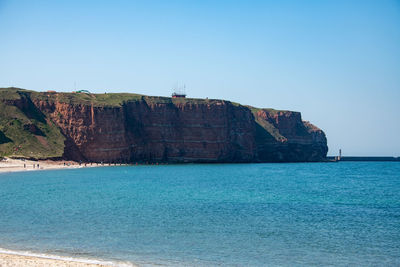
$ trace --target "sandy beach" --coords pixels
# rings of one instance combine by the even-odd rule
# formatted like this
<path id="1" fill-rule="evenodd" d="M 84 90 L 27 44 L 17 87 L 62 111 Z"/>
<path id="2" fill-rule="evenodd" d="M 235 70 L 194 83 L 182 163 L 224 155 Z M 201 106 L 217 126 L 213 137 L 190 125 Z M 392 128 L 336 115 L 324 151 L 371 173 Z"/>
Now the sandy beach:
<path id="1" fill-rule="evenodd" d="M 22 266 L 29 267 L 42 267 L 46 266 L 65 267 L 91 267 L 110 266 L 114 265 L 108 265 L 89 263 L 74 261 L 73 260 L 59 259 L 44 258 L 36 256 L 28 256 L 9 254 L 0 253 L 0 267 L 18 267 Z"/>
<path id="2" fill-rule="evenodd" d="M 0 267 L 17 267 L 21 266 L 28 267 L 40 267 L 49 266 L 62 267 L 66 266 L 71 267 L 95 267 L 110 266 L 129 267 L 133 267 L 137 266 L 127 262 L 119 262 L 89 259 L 74 258 L 63 256 L 52 255 L 36 253 L 20 251 L 9 250 L 0 248 Z"/>
<path id="3" fill-rule="evenodd" d="M 49 170 L 52 169 L 70 169 L 74 168 L 93 167 L 102 166 L 99 164 L 94 163 L 92 164 L 83 164 L 85 163 L 79 164 L 78 162 L 70 161 L 63 161 L 41 160 L 37 161 L 18 159 L 5 158 L 2 160 L 0 160 L 0 173 L 8 172 L 27 171 Z"/>

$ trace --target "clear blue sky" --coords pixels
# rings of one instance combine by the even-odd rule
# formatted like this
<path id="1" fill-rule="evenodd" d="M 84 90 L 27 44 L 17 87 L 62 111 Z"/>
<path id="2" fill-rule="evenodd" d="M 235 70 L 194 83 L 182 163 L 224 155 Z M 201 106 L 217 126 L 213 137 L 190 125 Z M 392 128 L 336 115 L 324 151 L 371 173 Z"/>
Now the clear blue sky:
<path id="1" fill-rule="evenodd" d="M 304 120 L 309 120 L 324 130 L 327 136 L 330 155 L 336 154 L 341 147 L 344 155 L 377 155 L 400 156 L 400 1 L 391 0 L 329 1 L 151 1 L 15 1 L 0 0 L 0 87 L 13 86 L 36 90 L 72 91 L 76 82 L 78 89 L 87 89 L 93 92 L 128 92 L 168 96 L 175 82 L 186 83 L 189 97 L 225 99 L 255 106 L 301 111 Z"/>

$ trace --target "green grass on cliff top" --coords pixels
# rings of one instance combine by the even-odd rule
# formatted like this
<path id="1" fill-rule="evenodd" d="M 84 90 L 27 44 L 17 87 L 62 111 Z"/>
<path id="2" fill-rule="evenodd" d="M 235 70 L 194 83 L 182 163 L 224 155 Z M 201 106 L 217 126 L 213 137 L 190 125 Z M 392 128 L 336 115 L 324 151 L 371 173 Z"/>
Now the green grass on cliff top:
<path id="1" fill-rule="evenodd" d="M 143 96 L 138 94 L 120 93 L 97 94 L 77 93 L 57 93 L 37 92 L 33 92 L 31 97 L 35 99 L 46 100 L 51 100 L 69 104 L 78 104 L 100 106 L 121 106 L 123 102 L 130 101 L 136 101 L 141 100 Z"/>
<path id="2" fill-rule="evenodd" d="M 149 104 L 169 103 L 173 104 L 182 103 L 188 103 L 195 104 L 219 102 L 224 100 L 203 99 L 185 98 L 178 98 L 174 99 L 170 97 L 149 96 L 131 93 L 110 93 L 98 94 L 76 93 L 68 93 L 58 92 L 56 93 L 40 92 L 31 91 L 19 89 L 7 90 L 7 94 L 2 95 L 6 98 L 18 97 L 18 92 L 29 94 L 32 99 L 49 100 L 57 101 L 62 103 L 75 104 L 92 105 L 102 107 L 110 106 L 108 107 L 122 106 L 124 103 L 129 102 L 144 101 Z M 0 89 L 1 91 L 5 89 Z"/>
<path id="3" fill-rule="evenodd" d="M 0 88 L 0 100 L 18 98 L 20 93 L 29 95 L 32 99 L 57 101 L 62 103 L 75 104 L 91 105 L 103 107 L 107 106 L 111 107 L 116 106 L 121 106 L 127 102 L 144 101 L 148 104 L 159 104 L 163 103 L 180 104 L 213 104 L 219 102 L 224 102 L 231 103 L 237 106 L 240 106 L 240 104 L 224 100 L 210 99 L 186 98 L 176 98 L 156 96 L 152 96 L 130 93 L 109 93 L 99 94 L 77 93 L 69 93 L 59 92 L 55 93 L 45 92 L 39 92 L 16 88 Z"/>
<path id="4" fill-rule="evenodd" d="M 252 106 L 246 105 L 245 106 L 251 110 L 253 114 L 257 113 L 258 111 L 263 110 L 273 115 L 274 115 L 280 112 L 291 112 L 293 111 L 283 110 L 278 110 L 270 108 L 257 108 Z"/>
<path id="5" fill-rule="evenodd" d="M 225 100 L 192 98 L 176 98 L 156 96 L 150 96 L 132 93 L 110 93 L 98 94 L 76 93 L 72 93 L 58 92 L 54 93 L 33 91 L 19 88 L 9 87 L 11 88 L 0 88 L 0 101 L 10 99 L 17 99 L 20 97 L 20 93 L 29 95 L 33 99 L 58 101 L 63 103 L 74 104 L 84 104 L 98 106 L 120 106 L 126 102 L 145 101 L 149 104 L 168 103 L 172 103 L 176 104 L 180 103 L 199 104 L 211 104 L 219 102 L 225 102 L 230 103 L 236 106 L 243 106 L 239 103 Z M 286 110 L 277 110 L 269 108 L 262 108 L 270 113 L 286 112 Z M 254 113 L 261 109 L 246 105 L 244 106 L 248 108 Z"/>

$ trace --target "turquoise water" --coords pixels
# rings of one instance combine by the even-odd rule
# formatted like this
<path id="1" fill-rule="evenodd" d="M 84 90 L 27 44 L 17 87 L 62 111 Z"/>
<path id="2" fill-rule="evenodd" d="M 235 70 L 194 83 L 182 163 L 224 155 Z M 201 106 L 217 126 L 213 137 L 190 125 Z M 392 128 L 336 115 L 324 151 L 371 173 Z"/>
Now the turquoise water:
<path id="1" fill-rule="evenodd" d="M 338 163 L 256 164 L 174 165 L 109 167 L 0 174 L 0 248 L 35 251 L 49 254 L 68 255 L 76 257 L 131 261 L 143 266 L 160 264 L 170 266 L 228 266 L 359 265 L 400 265 L 400 162 L 342 162 Z"/>

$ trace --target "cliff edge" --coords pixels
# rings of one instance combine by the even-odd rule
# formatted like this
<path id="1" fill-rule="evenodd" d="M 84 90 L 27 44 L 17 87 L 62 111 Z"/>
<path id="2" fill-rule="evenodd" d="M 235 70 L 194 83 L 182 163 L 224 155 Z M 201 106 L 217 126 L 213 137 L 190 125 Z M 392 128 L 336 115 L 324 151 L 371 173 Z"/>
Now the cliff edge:
<path id="1" fill-rule="evenodd" d="M 321 161 L 326 160 L 327 142 L 324 132 L 308 122 L 303 121 L 299 112 L 260 109 L 223 100 L 157 97 L 133 94 L 97 94 L 73 93 L 38 92 L 15 88 L 1 88 L 0 93 L 0 155 L 41 159 L 48 158 L 56 158 L 92 162 L 286 162 Z"/>

